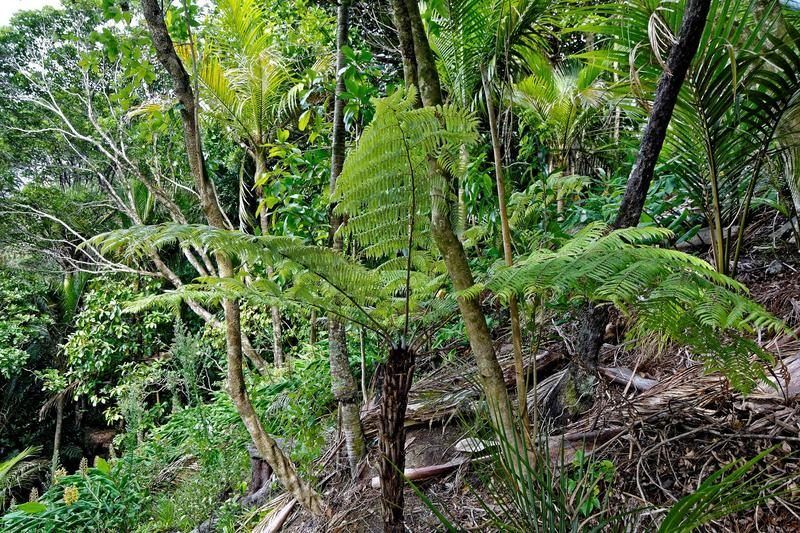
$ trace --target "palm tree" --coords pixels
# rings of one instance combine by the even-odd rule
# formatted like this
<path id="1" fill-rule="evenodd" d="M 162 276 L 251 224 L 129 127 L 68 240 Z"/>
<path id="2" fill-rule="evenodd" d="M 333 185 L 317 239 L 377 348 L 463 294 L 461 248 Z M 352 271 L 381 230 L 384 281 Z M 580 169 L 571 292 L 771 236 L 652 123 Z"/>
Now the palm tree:
<path id="1" fill-rule="evenodd" d="M 17 487 L 23 487 L 33 481 L 38 473 L 46 467 L 44 461 L 32 459 L 42 450 L 38 447 L 28 447 L 9 459 L 5 461 L 0 462 L 0 509 L 5 509 L 7 499 L 11 490 Z"/>
<path id="2" fill-rule="evenodd" d="M 783 15 L 773 2 L 763 6 L 759 0 L 715 0 L 711 6 L 708 24 L 680 94 L 661 159 L 684 183 L 695 206 L 703 212 L 709 224 L 715 266 L 721 273 L 736 272 L 752 201 L 768 185 L 770 176 L 787 176 L 783 163 L 790 160 L 780 155 L 799 141 L 796 132 L 784 126 L 800 102 L 800 32 L 793 26 L 783 24 Z M 611 24 L 603 28 L 616 37 L 616 46 L 609 51 L 612 60 L 630 66 L 635 93 L 651 88 L 662 69 L 663 58 L 674 39 L 684 4 L 646 2 L 642 0 L 629 0 L 618 5 L 617 15 L 624 13 L 624 26 Z"/>
<path id="3" fill-rule="evenodd" d="M 270 143 L 274 141 L 277 130 L 288 117 L 287 111 L 291 108 L 292 78 L 284 60 L 272 44 L 273 35 L 266 23 L 266 17 L 260 4 L 253 0 L 223 0 L 218 3 L 217 32 L 206 45 L 196 66 L 198 78 L 202 85 L 201 98 L 210 107 L 215 119 L 224 125 L 232 138 L 242 145 L 256 167 L 252 187 L 257 203 L 258 226 L 262 235 L 270 231 L 269 215 L 263 201 L 263 188 L 268 179 L 267 166 Z M 284 358 L 282 345 L 281 314 L 278 305 L 271 305 L 273 333 L 273 355 L 276 366 L 282 366 Z M 240 228 L 244 230 L 252 218 L 245 207 L 247 203 L 243 199 L 240 203 Z M 184 47 L 185 59 L 194 60 L 194 50 Z M 244 195 L 247 186 L 240 187 Z"/>
<path id="4" fill-rule="evenodd" d="M 587 153 L 587 139 L 606 133 L 608 129 L 605 123 L 609 115 L 604 107 L 610 95 L 601 77 L 602 70 L 598 67 L 577 62 L 570 62 L 554 66 L 547 62 L 541 61 L 530 64 L 531 74 L 514 85 L 513 100 L 522 111 L 522 121 L 532 129 L 536 129 L 540 140 L 548 149 L 547 160 L 548 174 L 561 173 L 566 177 L 578 174 L 577 164 Z M 563 211 L 563 197 L 558 199 L 558 214 Z"/>

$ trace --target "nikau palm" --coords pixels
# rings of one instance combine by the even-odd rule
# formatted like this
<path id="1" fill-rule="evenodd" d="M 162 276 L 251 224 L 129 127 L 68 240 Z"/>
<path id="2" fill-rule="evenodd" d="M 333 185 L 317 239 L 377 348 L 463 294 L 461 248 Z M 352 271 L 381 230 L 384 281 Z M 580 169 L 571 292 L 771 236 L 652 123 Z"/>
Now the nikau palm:
<path id="1" fill-rule="evenodd" d="M 270 231 L 270 218 L 263 197 L 263 189 L 268 179 L 268 160 L 269 146 L 274 140 L 278 129 L 286 119 L 286 113 L 290 106 L 292 81 L 284 60 L 276 50 L 273 41 L 275 37 L 266 24 L 262 6 L 253 0 L 225 0 L 218 3 L 217 8 L 220 19 L 220 32 L 205 45 L 197 67 L 198 77 L 202 84 L 201 96 L 212 112 L 213 117 L 225 125 L 233 139 L 242 145 L 254 164 L 255 172 L 252 187 L 256 199 L 258 226 L 263 235 Z M 280 308 L 276 305 L 271 308 L 273 335 L 273 355 L 276 366 L 283 365 L 282 329 Z M 252 221 L 245 199 L 240 197 L 240 228 L 246 228 Z M 192 61 L 196 52 L 187 46 L 184 50 L 185 61 Z M 240 184 L 241 196 L 247 195 L 248 185 Z"/>
<path id="2" fill-rule="evenodd" d="M 662 158 L 665 170 L 672 171 L 685 185 L 694 203 L 706 217 L 711 233 L 715 267 L 721 272 L 736 272 L 753 198 L 766 187 L 771 171 L 783 179 L 781 152 L 790 148 L 797 138 L 784 127 L 800 99 L 800 31 L 782 22 L 782 15 L 773 2 L 764 3 L 754 0 L 716 0 L 711 3 L 709 22 L 678 99 Z M 617 46 L 604 54 L 608 63 L 629 64 L 635 94 L 649 93 L 675 33 L 682 11 L 682 4 L 655 4 L 631 0 L 614 7 L 613 12 L 623 14 L 624 26 L 613 25 L 595 26 L 600 32 L 614 35 Z"/>

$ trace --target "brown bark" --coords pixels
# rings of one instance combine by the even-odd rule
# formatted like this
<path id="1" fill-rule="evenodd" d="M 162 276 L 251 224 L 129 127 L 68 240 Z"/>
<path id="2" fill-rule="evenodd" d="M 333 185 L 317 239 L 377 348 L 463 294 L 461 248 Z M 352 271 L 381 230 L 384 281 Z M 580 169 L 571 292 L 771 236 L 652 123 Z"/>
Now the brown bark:
<path id="1" fill-rule="evenodd" d="M 357 384 L 349 364 L 345 326 L 339 318 L 331 314 L 328 318 L 329 346 L 329 356 L 332 392 L 338 403 L 342 430 L 345 438 L 345 448 L 352 476 L 356 475 L 358 465 L 364 454 L 365 447 L 360 418 L 360 409 Z M 336 69 L 337 73 L 332 134 L 330 189 L 331 195 L 335 190 L 337 180 L 342 171 L 345 157 L 345 148 L 344 101 L 340 95 L 346 91 L 343 72 L 346 66 L 343 49 L 348 45 L 349 19 L 350 6 L 348 0 L 341 0 L 337 10 L 337 25 L 336 40 L 337 46 Z M 342 239 L 337 232 L 344 221 L 330 209 L 330 241 L 333 249 L 340 252 L 344 249 Z"/>
<path id="2" fill-rule="evenodd" d="M 403 511 L 404 505 L 405 433 L 405 415 L 408 397 L 413 375 L 415 353 L 402 343 L 391 347 L 385 364 L 382 388 L 380 428 L 380 474 L 382 497 L 381 503 L 384 528 L 385 533 L 401 533 L 405 531 Z"/>
<path id="3" fill-rule="evenodd" d="M 684 80 L 698 47 L 705 26 L 710 4 L 710 0 L 689 0 L 686 5 L 677 40 L 670 52 L 665 69 L 659 80 L 649 118 L 643 134 L 638 154 L 627 183 L 625 193 L 612 228 L 619 229 L 638 225 L 659 156 L 665 140 L 668 126 Z M 604 306 L 588 306 L 582 318 L 581 331 L 577 340 L 576 347 L 581 366 L 593 371 L 596 366 L 608 317 L 608 308 Z"/>
<path id="4" fill-rule="evenodd" d="M 466 329 L 471 349 L 476 361 L 482 386 L 488 402 L 493 423 L 497 429 L 511 435 L 516 431 L 513 415 L 501 369 L 498 363 L 485 317 L 478 299 L 458 298 L 458 304 Z M 425 34 L 416 0 L 392 0 L 393 9 L 404 62 L 416 66 L 405 80 L 406 85 L 417 85 L 424 105 L 433 106 L 442 104 L 441 90 L 433 55 Z M 462 243 L 458 238 L 450 221 L 450 190 L 452 177 L 444 174 L 447 189 L 432 188 L 431 234 L 442 255 L 451 280 L 456 291 L 462 291 L 474 286 L 474 279 Z"/>
<path id="5" fill-rule="evenodd" d="M 158 0 L 141 0 L 143 10 L 159 60 L 172 78 L 174 91 L 182 107 L 181 114 L 184 130 L 184 137 L 189 164 L 200 199 L 201 208 L 209 224 L 217 228 L 227 228 L 226 218 L 219 205 L 213 184 L 208 176 L 202 150 L 195 97 L 190 78 L 176 52 L 171 38 L 168 32 Z M 226 335 L 229 391 L 239 414 L 260 454 L 269 462 L 284 487 L 294 495 L 301 504 L 314 514 L 319 515 L 325 513 L 325 505 L 320 495 L 298 475 L 295 467 L 263 428 L 246 392 L 242 367 L 242 341 L 239 304 L 235 300 L 225 299 L 223 305 L 226 322 Z M 233 277 L 234 271 L 231 260 L 219 252 L 216 256 L 220 277 Z"/>
<path id="6" fill-rule="evenodd" d="M 628 180 L 621 205 L 613 225 L 617 228 L 632 227 L 638 225 L 653 175 L 681 87 L 697 50 L 705 26 L 711 0 L 689 0 L 686 5 L 677 41 L 672 48 L 665 69 L 659 80 L 649 118 L 643 134 L 637 158 Z"/>
<path id="7" fill-rule="evenodd" d="M 513 267 L 513 258 L 512 239 L 507 209 L 503 167 L 501 149 L 491 88 L 486 69 L 482 66 L 481 73 L 489 123 L 495 170 L 502 238 L 505 264 Z M 521 330 L 517 298 L 513 294 L 509 300 L 509 306 L 515 373 L 517 401 L 517 408 L 526 436 L 530 431 L 527 403 L 527 386 L 523 360 Z"/>
<path id="8" fill-rule="evenodd" d="M 426 466 L 415 468 L 408 468 L 404 470 L 404 477 L 410 481 L 418 481 L 440 476 L 447 474 L 471 461 L 467 458 L 461 458 L 446 463 Z M 381 478 L 379 476 L 371 478 L 371 486 L 376 489 L 381 487 Z"/>
<path id="9" fill-rule="evenodd" d="M 51 463 L 51 473 L 55 471 L 58 467 L 60 462 L 60 450 L 62 435 L 64 404 L 64 393 L 59 393 L 56 403 L 56 425 L 54 435 L 53 453 Z"/>

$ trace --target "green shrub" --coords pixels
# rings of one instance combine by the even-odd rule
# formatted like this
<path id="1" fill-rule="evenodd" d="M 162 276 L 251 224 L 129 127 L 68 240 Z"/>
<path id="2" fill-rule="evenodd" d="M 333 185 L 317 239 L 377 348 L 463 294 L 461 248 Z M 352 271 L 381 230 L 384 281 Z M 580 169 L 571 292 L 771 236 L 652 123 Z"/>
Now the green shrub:
<path id="1" fill-rule="evenodd" d="M 125 532 L 134 530 L 141 518 L 141 512 L 148 502 L 148 498 L 133 477 L 126 475 L 119 469 L 98 458 L 95 467 L 79 471 L 72 475 L 58 477 L 46 492 L 38 500 L 14 506 L 1 520 L 3 531 L 26 532 L 54 532 L 58 531 L 83 532 L 97 532 L 106 531 Z"/>

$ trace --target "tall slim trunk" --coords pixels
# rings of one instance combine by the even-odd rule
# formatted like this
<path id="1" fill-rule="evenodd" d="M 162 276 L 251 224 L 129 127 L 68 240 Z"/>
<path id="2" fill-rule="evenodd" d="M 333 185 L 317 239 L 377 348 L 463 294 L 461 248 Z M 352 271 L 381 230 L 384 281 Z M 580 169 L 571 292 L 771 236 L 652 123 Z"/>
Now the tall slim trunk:
<path id="1" fill-rule="evenodd" d="M 227 357 L 228 367 L 228 388 L 237 410 L 258 451 L 271 467 L 282 484 L 306 509 L 319 516 L 325 513 L 325 505 L 320 495 L 303 479 L 298 475 L 296 467 L 288 457 L 280 448 L 275 440 L 266 433 L 246 391 L 242 366 L 239 305 L 231 305 L 231 300 L 225 300 L 226 310 Z"/>
<path id="2" fill-rule="evenodd" d="M 53 453 L 51 463 L 51 473 L 55 471 L 58 467 L 60 462 L 60 449 L 62 437 L 63 418 L 64 408 L 64 393 L 59 393 L 56 402 L 56 424 L 53 443 Z"/>
<path id="3" fill-rule="evenodd" d="M 482 66 L 481 74 L 488 117 L 493 153 L 501 228 L 505 265 L 513 266 L 513 258 L 512 239 L 507 209 L 503 167 L 501 149 L 491 88 L 486 69 Z M 517 298 L 513 294 L 509 300 L 509 306 L 515 373 L 518 412 L 526 435 L 530 433 L 527 404 L 527 385 L 523 361 L 521 331 Z"/>
<path id="4" fill-rule="evenodd" d="M 309 337 L 309 342 L 311 345 L 315 345 L 317 341 L 317 313 L 316 309 L 312 309 L 310 313 L 309 324 L 310 328 Z"/>
<path id="5" fill-rule="evenodd" d="M 159 0 L 141 0 L 144 16 L 147 22 L 158 58 L 172 79 L 174 91 L 181 105 L 180 111 L 184 128 L 184 139 L 190 168 L 200 200 L 201 208 L 209 224 L 217 228 L 228 228 L 226 218 L 219 205 L 215 189 L 208 175 L 202 149 L 195 97 L 190 78 L 177 54 L 165 23 Z M 263 428 L 246 392 L 242 367 L 242 340 L 239 303 L 234 300 L 224 299 L 223 306 L 226 322 L 226 339 L 229 392 L 241 418 L 259 452 L 271 465 L 283 486 L 306 508 L 315 515 L 325 514 L 325 504 L 320 495 L 306 482 L 298 476 L 295 466 Z M 221 277 L 232 277 L 234 273 L 232 262 L 225 254 L 217 253 L 216 259 Z"/>
<path id="6" fill-rule="evenodd" d="M 352 475 L 356 476 L 359 463 L 364 454 L 365 447 L 360 418 L 360 405 L 357 384 L 349 364 L 346 333 L 346 327 L 339 318 L 331 314 L 328 318 L 329 342 L 329 358 L 331 373 L 332 392 L 339 405 L 342 431 L 345 437 L 345 447 Z M 337 10 L 337 26 L 336 41 L 337 47 L 336 70 L 337 74 L 333 122 L 331 160 L 330 193 L 335 191 L 336 183 L 344 165 L 345 151 L 344 100 L 340 97 L 346 90 L 343 73 L 346 66 L 345 62 L 344 49 L 348 45 L 349 19 L 349 0 L 341 0 Z M 342 253 L 343 247 L 342 238 L 337 232 L 344 221 L 331 208 L 330 215 L 331 234 L 330 241 L 333 249 Z"/>
<path id="7" fill-rule="evenodd" d="M 466 329 L 472 353 L 475 358 L 482 387 L 486 395 L 493 424 L 498 430 L 512 436 L 516 430 L 513 413 L 501 368 L 497 360 L 487 322 L 477 298 L 470 299 L 458 298 L 458 304 Z M 442 103 L 439 79 L 434 60 L 424 29 L 416 0 L 391 0 L 403 58 L 405 84 L 417 86 L 424 105 L 434 106 Z M 456 291 L 466 290 L 474 285 L 474 279 L 462 244 L 456 235 L 450 220 L 450 192 L 452 177 L 444 173 L 447 189 L 432 187 L 431 234 L 444 259 L 450 278 Z M 433 171 L 442 172 L 432 164 Z"/>
<path id="8" fill-rule="evenodd" d="M 384 370 L 382 389 L 380 429 L 380 473 L 382 497 L 381 502 L 385 533 L 401 533 L 405 531 L 403 511 L 404 505 L 405 429 L 405 418 L 408 396 L 412 380 L 415 355 L 403 342 L 390 348 Z"/>
<path id="9" fill-rule="evenodd" d="M 329 356 L 332 392 L 334 397 L 338 402 L 342 431 L 345 438 L 345 448 L 352 476 L 357 474 L 358 465 L 364 454 L 365 448 L 360 418 L 360 410 L 359 393 L 356 381 L 349 365 L 345 325 L 340 320 L 329 320 Z"/>
<path id="10" fill-rule="evenodd" d="M 282 340 L 282 318 L 280 308 L 277 304 L 270 305 L 270 311 L 272 326 L 273 348 L 273 360 L 275 367 L 280 368 L 284 365 L 284 354 Z M 262 235 L 269 235 L 269 221 L 268 214 L 263 205 L 263 185 L 255 185 L 255 190 L 259 212 L 259 223 Z M 266 171 L 266 155 L 263 148 L 259 147 L 255 149 L 255 179 L 257 184 L 261 180 Z M 267 274 L 273 276 L 273 270 L 269 265 L 267 268 Z"/>
<path id="11" fill-rule="evenodd" d="M 652 108 L 643 135 L 635 163 L 628 180 L 622 202 L 613 225 L 616 229 L 636 226 L 639 222 L 653 175 L 681 87 L 698 48 L 710 7 L 710 0 L 687 0 L 677 40 L 670 52 L 665 70 L 659 79 Z M 584 313 L 582 328 L 576 344 L 576 350 L 584 367 L 592 370 L 596 365 L 608 319 L 608 310 L 605 306 L 597 307 L 589 306 Z"/>
<path id="12" fill-rule="evenodd" d="M 455 185 L 457 189 L 457 219 L 456 234 L 459 239 L 463 239 L 463 234 L 467 226 L 467 211 L 465 193 L 467 171 L 466 171 L 469 161 L 469 153 L 466 146 L 462 145 L 459 150 L 460 163 L 465 171 L 462 181 L 457 179 Z"/>

